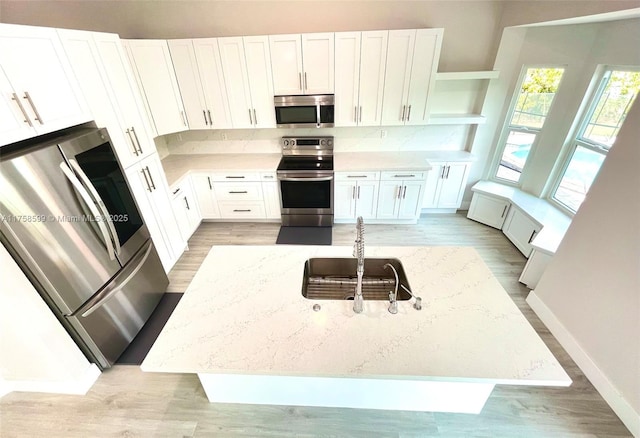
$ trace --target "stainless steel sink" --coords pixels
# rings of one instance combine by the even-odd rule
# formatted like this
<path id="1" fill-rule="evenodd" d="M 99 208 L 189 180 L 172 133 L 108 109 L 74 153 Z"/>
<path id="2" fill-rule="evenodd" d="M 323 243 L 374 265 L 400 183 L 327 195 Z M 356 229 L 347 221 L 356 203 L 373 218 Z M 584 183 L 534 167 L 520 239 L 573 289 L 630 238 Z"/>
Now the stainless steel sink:
<path id="1" fill-rule="evenodd" d="M 302 290 L 302 294 L 305 298 L 320 300 L 353 300 L 357 279 L 356 273 L 357 267 L 357 258 L 311 258 L 305 262 Z M 411 290 L 404 270 L 400 260 L 393 258 L 365 258 L 362 291 L 364 300 L 389 300 L 389 293 L 395 289 L 395 279 L 392 269 L 382 267 L 389 262 L 397 271 L 400 283 Z M 411 298 L 407 292 L 399 287 L 397 301 L 405 301 Z"/>

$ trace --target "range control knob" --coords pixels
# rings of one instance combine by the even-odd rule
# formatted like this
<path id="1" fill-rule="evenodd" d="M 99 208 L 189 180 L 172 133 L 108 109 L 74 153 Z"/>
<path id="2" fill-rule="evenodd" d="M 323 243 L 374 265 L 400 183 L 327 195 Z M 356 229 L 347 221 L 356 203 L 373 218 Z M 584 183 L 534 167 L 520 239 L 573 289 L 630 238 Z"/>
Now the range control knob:
<path id="1" fill-rule="evenodd" d="M 285 147 L 285 148 L 289 146 L 289 140 L 285 139 L 283 141 L 283 147 Z"/>
<path id="2" fill-rule="evenodd" d="M 320 145 L 325 146 L 327 145 L 327 140 L 325 139 L 321 139 L 320 141 Z"/>
<path id="3" fill-rule="evenodd" d="M 295 139 L 291 139 L 290 142 L 290 146 L 295 146 L 296 142 Z"/>

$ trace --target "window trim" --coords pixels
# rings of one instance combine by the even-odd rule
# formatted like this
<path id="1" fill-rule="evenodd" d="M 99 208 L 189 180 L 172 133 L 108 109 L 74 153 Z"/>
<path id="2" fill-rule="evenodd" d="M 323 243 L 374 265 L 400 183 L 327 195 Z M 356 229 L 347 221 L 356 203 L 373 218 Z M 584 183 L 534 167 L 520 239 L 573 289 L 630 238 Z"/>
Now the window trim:
<path id="1" fill-rule="evenodd" d="M 505 114 L 500 133 L 489 170 L 489 174 L 487 179 L 502 184 L 518 188 L 522 186 L 523 177 L 531 163 L 529 158 L 534 156 L 539 140 L 540 135 L 546 123 L 546 115 L 545 122 L 541 128 L 532 128 L 519 125 L 510 125 L 519 96 L 519 92 L 526 77 L 526 74 L 529 69 L 544 68 L 549 68 L 564 69 L 563 74 L 558 85 L 558 91 L 559 91 L 566 73 L 567 65 L 551 63 L 552 64 L 523 64 L 517 80 L 511 92 L 511 100 L 508 108 Z M 530 151 L 521 173 L 521 176 L 517 182 L 498 177 L 497 175 L 501 159 L 505 149 L 511 131 L 534 134 L 535 138 L 531 145 Z M 549 108 L 548 114 L 550 114 L 556 101 L 555 96 Z"/>

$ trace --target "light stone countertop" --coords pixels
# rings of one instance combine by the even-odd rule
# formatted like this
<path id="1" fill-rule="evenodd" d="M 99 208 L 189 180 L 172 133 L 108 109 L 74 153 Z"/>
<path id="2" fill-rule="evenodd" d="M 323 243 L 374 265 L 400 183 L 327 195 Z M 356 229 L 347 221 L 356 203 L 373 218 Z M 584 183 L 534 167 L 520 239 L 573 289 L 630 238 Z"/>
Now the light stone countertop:
<path id="1" fill-rule="evenodd" d="M 191 172 L 245 171 L 268 172 L 275 172 L 281 158 L 281 154 L 229 153 L 231 154 L 183 154 L 169 155 L 161 161 L 170 187 Z M 400 152 L 340 152 L 334 153 L 334 171 L 397 170 L 431 170 L 430 160 L 435 161 L 473 161 L 474 157 L 470 153 L 462 151 L 433 151 L 419 152 L 404 151 Z"/>
<path id="2" fill-rule="evenodd" d="M 571 380 L 495 278 L 475 250 L 469 247 L 369 247 L 365 249 L 367 257 L 397 257 L 402 261 L 411 289 L 423 299 L 423 309 L 419 312 L 412 307 L 412 301 L 400 301 L 398 314 L 389 314 L 387 301 L 364 301 L 364 313 L 356 314 L 352 311 L 353 301 L 309 300 L 300 295 L 304 264 L 310 257 L 352 257 L 352 246 L 316 246 L 276 245 L 272 246 L 214 246 L 211 250 L 141 366 L 143 371 L 160 372 L 402 379 L 556 386 L 569 386 Z M 322 309 L 315 313 L 311 307 L 317 302 Z"/>

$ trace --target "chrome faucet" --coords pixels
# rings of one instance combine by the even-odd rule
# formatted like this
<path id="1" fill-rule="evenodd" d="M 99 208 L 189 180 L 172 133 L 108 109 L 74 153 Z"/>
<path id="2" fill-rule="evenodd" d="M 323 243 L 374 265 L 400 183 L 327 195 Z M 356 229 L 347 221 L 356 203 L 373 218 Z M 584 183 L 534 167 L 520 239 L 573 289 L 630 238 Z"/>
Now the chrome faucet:
<path id="1" fill-rule="evenodd" d="M 357 219 L 356 230 L 356 238 L 353 250 L 353 256 L 357 258 L 357 281 L 354 299 L 353 309 L 355 313 L 361 313 L 363 310 L 362 281 L 364 270 L 364 228 L 363 219 L 360 215 Z"/>
<path id="2" fill-rule="evenodd" d="M 395 288 L 393 292 L 389 292 L 389 299 L 390 303 L 389 306 L 388 311 L 393 314 L 397 314 L 398 311 L 397 300 L 399 281 L 397 272 L 394 266 L 389 263 L 387 263 L 383 266 L 386 270 L 387 267 L 391 268 L 394 274 L 395 280 Z"/>

